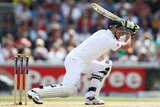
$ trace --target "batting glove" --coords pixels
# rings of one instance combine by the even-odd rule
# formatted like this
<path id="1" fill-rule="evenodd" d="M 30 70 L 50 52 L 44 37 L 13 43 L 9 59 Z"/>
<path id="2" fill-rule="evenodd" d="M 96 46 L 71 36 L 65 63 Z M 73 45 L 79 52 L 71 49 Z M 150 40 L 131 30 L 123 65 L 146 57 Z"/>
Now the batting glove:
<path id="1" fill-rule="evenodd" d="M 140 27 L 132 21 L 125 21 L 125 25 L 124 25 L 127 29 L 131 30 L 131 34 L 134 35 L 138 32 Z"/>

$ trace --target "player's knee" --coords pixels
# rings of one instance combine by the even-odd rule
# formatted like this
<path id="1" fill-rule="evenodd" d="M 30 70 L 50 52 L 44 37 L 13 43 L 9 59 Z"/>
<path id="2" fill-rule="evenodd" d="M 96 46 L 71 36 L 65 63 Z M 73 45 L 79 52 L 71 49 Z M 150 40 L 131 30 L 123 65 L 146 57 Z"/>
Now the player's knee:
<path id="1" fill-rule="evenodd" d="M 112 61 L 110 60 L 106 60 L 104 64 L 104 70 L 100 71 L 99 72 L 103 74 L 103 76 L 107 75 L 110 70 L 112 67 Z"/>
<path id="2" fill-rule="evenodd" d="M 92 73 L 92 79 L 95 78 L 93 79 L 98 79 L 100 81 L 107 75 L 109 74 L 112 67 L 112 61 L 110 60 L 106 60 L 104 64 L 104 70 L 100 71 L 97 72 L 99 73 Z"/>

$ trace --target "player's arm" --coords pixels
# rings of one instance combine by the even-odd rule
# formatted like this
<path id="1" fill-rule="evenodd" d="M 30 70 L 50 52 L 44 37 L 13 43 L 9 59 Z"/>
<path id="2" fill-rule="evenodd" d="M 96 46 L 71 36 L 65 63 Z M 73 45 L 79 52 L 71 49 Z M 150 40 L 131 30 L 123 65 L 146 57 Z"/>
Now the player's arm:
<path id="1" fill-rule="evenodd" d="M 120 48 L 118 49 L 127 49 L 131 47 L 131 34 L 128 32 L 126 35 L 125 42 L 126 43 L 122 44 Z"/>
<path id="2" fill-rule="evenodd" d="M 126 21 L 125 27 L 129 30 L 126 32 L 126 36 L 125 43 L 121 45 L 122 46 L 118 49 L 129 49 L 127 48 L 131 47 L 131 37 L 133 37 L 139 30 L 139 26 L 133 22 L 131 21 Z"/>

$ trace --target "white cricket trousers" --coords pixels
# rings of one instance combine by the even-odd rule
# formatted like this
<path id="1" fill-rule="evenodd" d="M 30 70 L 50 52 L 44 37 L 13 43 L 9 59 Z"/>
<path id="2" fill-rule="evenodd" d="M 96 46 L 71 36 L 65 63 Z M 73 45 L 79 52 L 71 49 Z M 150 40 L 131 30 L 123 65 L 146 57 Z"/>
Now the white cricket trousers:
<path id="1" fill-rule="evenodd" d="M 85 72 L 90 74 L 93 73 L 97 73 L 95 72 L 106 70 L 104 69 L 110 65 L 107 66 L 104 61 L 100 62 L 96 60 L 91 61 L 93 62 L 87 63 L 77 58 L 74 58 L 69 55 L 67 55 L 66 60 L 65 58 L 64 65 L 66 70 L 66 74 L 65 74 L 63 79 L 62 84 L 71 85 L 77 85 L 80 79 L 82 71 L 83 72 Z"/>

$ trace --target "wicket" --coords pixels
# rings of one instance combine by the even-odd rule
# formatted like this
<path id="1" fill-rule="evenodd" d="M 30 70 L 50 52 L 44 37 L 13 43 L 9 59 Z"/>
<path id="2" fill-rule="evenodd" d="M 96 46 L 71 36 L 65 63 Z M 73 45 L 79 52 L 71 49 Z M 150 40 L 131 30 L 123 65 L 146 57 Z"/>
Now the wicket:
<path id="1" fill-rule="evenodd" d="M 19 94 L 20 92 L 19 96 L 20 94 L 19 99 L 20 97 L 19 101 L 19 105 L 22 105 L 22 101 L 23 89 L 25 87 L 25 105 L 27 105 L 28 101 L 28 93 L 27 95 L 28 87 L 28 69 L 29 57 L 27 55 L 23 54 L 18 54 L 15 58 L 14 73 L 14 105 L 17 105 L 17 95 L 18 79 L 18 73 L 19 75 Z M 20 72 L 18 72 L 18 60 L 20 60 L 20 66 L 19 64 L 20 68 Z M 24 59 L 26 61 L 25 66 L 23 63 Z M 24 77 L 26 79 L 23 79 L 23 75 Z M 24 82 L 25 86 L 23 85 Z"/>

